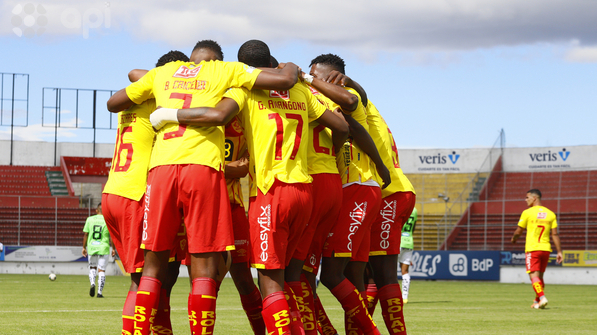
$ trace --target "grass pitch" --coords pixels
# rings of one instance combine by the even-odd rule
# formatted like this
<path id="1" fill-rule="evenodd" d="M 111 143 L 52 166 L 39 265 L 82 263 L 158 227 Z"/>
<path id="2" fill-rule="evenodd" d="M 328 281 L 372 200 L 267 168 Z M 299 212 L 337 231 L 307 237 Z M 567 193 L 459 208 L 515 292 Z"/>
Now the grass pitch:
<path id="1" fill-rule="evenodd" d="M 531 310 L 530 305 L 534 296 L 530 284 L 501 284 L 493 282 L 442 282 L 412 280 L 408 304 L 404 307 L 408 334 L 597 334 L 597 286 L 550 285 L 547 279 L 546 295 L 550 302 L 545 310 Z M 56 281 L 49 281 L 47 275 L 18 275 L 0 274 L 0 334 L 121 334 L 121 310 L 129 285 L 129 277 L 107 277 L 103 300 L 89 297 L 89 283 L 86 276 L 59 275 Z M 231 279 L 225 279 L 219 294 L 215 335 L 234 334 L 251 334 L 250 328 Z M 186 306 L 189 289 L 187 278 L 180 278 L 171 296 L 172 320 L 175 334 L 190 334 Z M 334 325 L 340 334 L 344 334 L 343 315 L 341 307 L 327 289 L 320 285 L 319 292 L 322 301 Z M 378 307 L 373 317 L 383 334 L 388 334 Z"/>

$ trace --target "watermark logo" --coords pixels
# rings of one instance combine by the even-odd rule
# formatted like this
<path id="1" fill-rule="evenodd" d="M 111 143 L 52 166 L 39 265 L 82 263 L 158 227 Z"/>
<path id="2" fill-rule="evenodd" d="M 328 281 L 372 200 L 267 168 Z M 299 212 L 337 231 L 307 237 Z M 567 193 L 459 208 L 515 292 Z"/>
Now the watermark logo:
<path id="1" fill-rule="evenodd" d="M 19 37 L 25 36 L 26 37 L 40 36 L 48 30 L 49 24 L 54 24 L 54 28 L 58 22 L 63 27 L 69 30 L 80 31 L 84 38 L 88 38 L 90 30 L 102 27 L 107 28 L 111 28 L 111 21 L 110 2 L 105 2 L 103 6 L 86 8 L 83 12 L 76 8 L 70 7 L 63 10 L 57 15 L 52 16 L 48 12 L 45 7 L 40 4 L 26 3 L 28 4 L 18 4 L 13 8 L 12 13 L 11 23 L 13 27 L 12 31 Z"/>
<path id="2" fill-rule="evenodd" d="M 18 4 L 12 9 L 12 14 L 11 23 L 13 27 L 12 31 L 19 37 L 25 36 L 29 38 L 36 35 L 39 36 L 43 34 L 46 29 L 45 27 L 48 23 L 48 19 L 46 15 L 47 11 L 41 4 L 35 5 L 31 3 L 24 4 L 26 5 Z"/>

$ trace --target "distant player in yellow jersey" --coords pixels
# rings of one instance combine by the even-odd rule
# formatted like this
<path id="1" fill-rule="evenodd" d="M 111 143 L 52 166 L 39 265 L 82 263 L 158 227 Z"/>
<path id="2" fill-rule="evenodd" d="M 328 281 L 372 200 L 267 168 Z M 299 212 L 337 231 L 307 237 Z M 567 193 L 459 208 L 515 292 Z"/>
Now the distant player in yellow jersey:
<path id="1" fill-rule="evenodd" d="M 154 99 L 149 99 L 141 104 L 132 106 L 128 109 L 118 113 L 118 126 L 116 142 L 112 163 L 108 180 L 103 191 L 102 200 L 104 207 L 104 216 L 109 230 L 125 270 L 131 277 L 131 283 L 123 310 L 123 334 L 134 334 L 134 311 L 136 294 L 141 277 L 141 272 L 143 268 L 143 251 L 140 247 L 142 238 L 142 228 L 144 208 L 143 201 L 147 183 L 147 175 L 155 133 L 150 122 L 149 117 L 156 107 Z M 174 61 L 189 61 L 188 57 L 179 51 L 171 51 L 160 58 L 155 67 L 159 67 Z M 159 323 L 164 318 L 165 328 L 170 323 L 169 314 L 162 318 L 162 313 L 164 309 L 160 308 L 156 317 Z M 160 303 L 165 303 L 169 294 L 165 288 L 161 293 L 163 297 Z"/>
<path id="2" fill-rule="evenodd" d="M 519 221 L 518 226 L 511 240 L 514 244 L 522 233 L 524 229 L 527 229 L 525 249 L 526 257 L 526 269 L 529 274 L 536 297 L 531 307 L 543 309 L 547 305 L 548 301 L 544 293 L 544 286 L 543 276 L 549 259 L 549 255 L 552 250 L 550 242 L 550 234 L 553 239 L 554 244 L 557 250 L 557 263 L 561 263 L 563 259 L 559 235 L 558 233 L 556 216 L 552 211 L 541 205 L 541 192 L 537 189 L 532 189 L 527 192 L 525 200 L 529 208 L 523 212 Z"/>
<path id="3" fill-rule="evenodd" d="M 186 228 L 191 264 L 192 289 L 189 299 L 189 320 L 192 332 L 199 334 L 212 333 L 214 328 L 217 285 L 217 267 L 224 251 L 234 249 L 234 243 L 229 201 L 223 172 L 224 162 L 224 126 L 230 120 L 222 120 L 214 127 L 205 127 L 183 124 L 167 124 L 159 129 L 152 152 L 144 208 L 142 247 L 145 251 L 145 264 L 137 295 L 135 311 L 135 329 L 141 334 L 149 334 L 154 317 L 155 307 L 168 264 L 169 254 L 177 235 L 182 217 Z M 186 109 L 199 106 L 215 106 L 229 87 L 238 87 L 288 90 L 297 80 L 298 67 L 290 63 L 285 70 L 265 73 L 238 62 L 222 62 L 223 54 L 219 45 L 213 41 L 206 40 L 197 43 L 188 62 L 173 62 L 151 70 L 138 81 L 113 95 L 108 102 L 108 110 L 119 111 L 152 98 L 156 98 L 156 104 L 176 115 L 179 109 Z"/>

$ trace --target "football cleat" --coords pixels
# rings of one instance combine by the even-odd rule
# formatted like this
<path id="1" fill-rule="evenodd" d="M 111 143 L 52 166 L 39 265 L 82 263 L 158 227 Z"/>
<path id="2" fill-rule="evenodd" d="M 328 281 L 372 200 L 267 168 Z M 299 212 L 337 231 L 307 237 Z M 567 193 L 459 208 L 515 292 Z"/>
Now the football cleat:
<path id="1" fill-rule="evenodd" d="M 97 298 L 104 298 L 104 296 L 102 294 L 98 293 L 97 296 Z"/>
<path id="2" fill-rule="evenodd" d="M 542 309 L 546 308 L 545 307 L 548 303 L 547 297 L 543 296 L 540 298 L 540 302 L 538 304 L 538 308 Z"/>
<path id="3" fill-rule="evenodd" d="M 408 299 L 403 299 L 403 304 L 407 304 L 408 303 Z"/>
<path id="4" fill-rule="evenodd" d="M 89 293 L 90 297 L 94 297 L 95 295 L 95 286 L 93 283 L 90 288 Z"/>

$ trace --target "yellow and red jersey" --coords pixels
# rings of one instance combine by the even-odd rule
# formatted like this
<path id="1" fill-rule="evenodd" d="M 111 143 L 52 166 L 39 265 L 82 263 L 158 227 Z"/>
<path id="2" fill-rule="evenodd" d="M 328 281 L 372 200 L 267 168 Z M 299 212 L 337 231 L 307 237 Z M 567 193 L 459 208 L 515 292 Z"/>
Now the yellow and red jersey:
<path id="1" fill-rule="evenodd" d="M 336 164 L 335 152 L 332 139 L 332 133 L 330 129 L 320 124 L 316 121 L 309 123 L 309 136 L 311 145 L 309 145 L 308 152 L 308 170 L 310 175 L 325 173 L 339 174 Z M 311 92 L 319 102 L 331 111 L 338 107 L 326 97 L 312 87 L 308 86 Z"/>
<path id="2" fill-rule="evenodd" d="M 236 117 L 225 126 L 225 145 L 224 149 L 225 155 L 225 163 L 228 164 L 239 159 L 241 154 L 246 148 L 246 140 L 244 135 L 242 126 L 238 117 Z M 230 202 L 233 204 L 238 204 L 242 207 L 244 207 L 240 181 L 239 179 L 226 179 L 227 186 Z"/>
<path id="3" fill-rule="evenodd" d="M 250 170 L 252 186 L 250 190 L 250 195 L 255 197 L 257 188 L 265 195 L 276 180 L 286 183 L 311 183 L 312 179 L 308 174 L 307 155 L 309 143 L 309 122 L 318 119 L 327 109 L 317 101 L 305 84 L 300 82 L 288 91 L 230 89 L 224 96 L 235 100 L 239 106 L 250 155 Z"/>
<path id="4" fill-rule="evenodd" d="M 198 64 L 188 62 L 176 61 L 151 70 L 138 81 L 128 86 L 126 92 L 129 98 L 137 104 L 155 96 L 157 106 L 177 109 L 197 107 L 214 107 L 221 99 L 225 91 L 231 87 L 244 87 L 251 89 L 260 71 L 239 62 L 203 61 Z M 149 168 L 162 165 L 179 164 L 199 164 L 211 167 L 220 171 L 224 163 L 224 127 L 202 127 L 171 123 L 160 129 L 157 135 Z"/>
<path id="5" fill-rule="evenodd" d="M 392 182 L 388 187 L 382 190 L 382 197 L 386 197 L 397 192 L 415 192 L 414 188 L 401 169 L 398 154 L 397 147 L 392 134 L 387 124 L 373 103 L 369 100 L 367 108 L 367 120 L 369 127 L 369 133 L 372 138 L 385 165 L 390 172 Z M 375 174 L 377 182 L 383 185 L 383 182 L 379 176 Z"/>
<path id="6" fill-rule="evenodd" d="M 150 159 L 155 135 L 149 116 L 156 108 L 155 99 L 149 99 L 141 104 L 133 106 L 127 110 L 118 113 L 118 124 L 116 141 L 112 163 L 108 179 L 103 192 L 116 195 L 133 200 L 139 201 L 145 192 L 146 188 Z"/>
<path id="7" fill-rule="evenodd" d="M 364 152 L 353 142 L 352 138 L 349 138 L 341 149 L 336 158 L 337 167 L 341 177 L 343 185 L 355 183 L 363 183 L 368 182 L 371 180 L 375 181 L 376 170 L 373 162 L 368 155 Z M 362 105 L 360 96 L 354 89 L 345 87 L 346 90 L 358 97 L 359 101 L 357 109 L 350 113 L 352 117 L 368 131 L 369 131 L 369 126 L 367 122 L 367 116 L 365 107 Z"/>
<path id="8" fill-rule="evenodd" d="M 556 215 L 550 210 L 542 206 L 534 206 L 524 211 L 523 212 L 517 226 L 527 229 L 526 239 L 525 252 L 538 251 L 552 251 L 550 240 L 550 234 L 552 229 L 556 229 L 557 225 Z"/>

